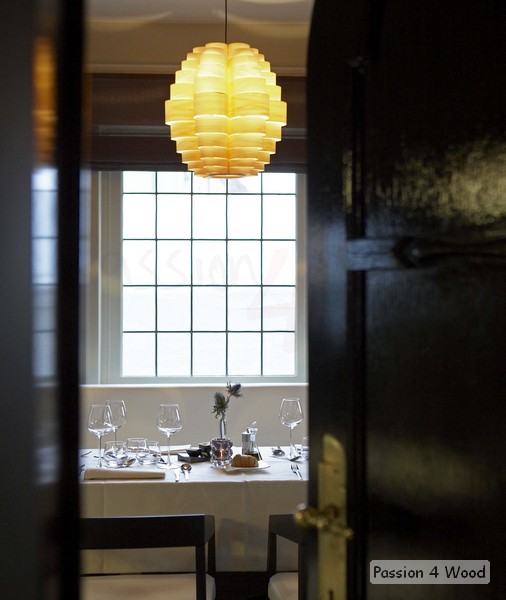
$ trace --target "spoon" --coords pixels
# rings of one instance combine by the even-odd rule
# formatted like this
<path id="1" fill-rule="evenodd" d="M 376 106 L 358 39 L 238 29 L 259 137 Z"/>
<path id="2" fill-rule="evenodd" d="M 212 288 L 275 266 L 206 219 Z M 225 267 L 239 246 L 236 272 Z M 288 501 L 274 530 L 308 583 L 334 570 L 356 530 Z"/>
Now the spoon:
<path id="1" fill-rule="evenodd" d="M 128 467 L 133 464 L 136 460 L 134 457 L 130 457 L 124 463 L 116 465 L 117 466 L 112 468 L 124 468 Z"/>
<path id="2" fill-rule="evenodd" d="M 286 456 L 284 451 L 278 446 L 276 450 L 276 448 L 271 448 L 273 457 L 280 458 L 287 460 L 291 462 L 294 462 L 300 459 L 302 457 L 299 455 L 294 455 L 296 456 L 289 458 L 291 457 Z"/>
<path id="3" fill-rule="evenodd" d="M 184 474 L 186 480 L 189 480 L 189 473 L 192 469 L 192 468 L 191 464 L 187 463 L 182 463 L 181 468 L 181 470 Z"/>

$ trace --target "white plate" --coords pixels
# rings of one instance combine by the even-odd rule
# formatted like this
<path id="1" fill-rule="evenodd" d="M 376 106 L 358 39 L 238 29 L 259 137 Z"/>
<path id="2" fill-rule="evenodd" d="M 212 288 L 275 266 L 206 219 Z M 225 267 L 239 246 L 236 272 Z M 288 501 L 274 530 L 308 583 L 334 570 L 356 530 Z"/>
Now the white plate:
<path id="1" fill-rule="evenodd" d="M 227 472 L 238 471 L 254 471 L 263 469 L 268 468 L 272 465 L 262 460 L 261 459 L 256 467 L 234 467 L 230 465 L 226 466 L 224 470 Z"/>

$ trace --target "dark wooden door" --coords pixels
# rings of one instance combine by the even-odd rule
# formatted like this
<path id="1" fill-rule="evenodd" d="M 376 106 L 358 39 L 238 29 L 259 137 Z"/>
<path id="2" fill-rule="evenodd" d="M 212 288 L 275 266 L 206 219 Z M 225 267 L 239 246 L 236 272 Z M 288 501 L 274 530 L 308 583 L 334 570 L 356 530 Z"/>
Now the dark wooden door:
<path id="1" fill-rule="evenodd" d="M 0 573 L 0 597 L 4 600 L 76 600 L 79 596 L 78 409 L 79 235 L 81 156 L 81 106 L 82 2 L 20 0 L 0 5 L 0 77 L 2 81 L 0 127 L 1 176 L 0 181 L 0 269 L 3 292 L 0 299 L 1 338 L 0 363 L 0 417 L 4 435 L 0 503 L 2 530 Z"/>
<path id="2" fill-rule="evenodd" d="M 343 441 L 348 457 L 348 524 L 356 533 L 348 548 L 348 599 L 421 599 L 498 600 L 506 597 L 505 440 L 506 422 L 506 4 L 501 0 L 315 1 L 308 56 L 308 171 L 309 369 L 310 432 L 312 452 L 310 504 L 317 505 L 316 467 L 321 451 L 317 442 L 327 430 Z M 491 565 L 490 585 L 374 585 L 369 582 L 369 562 L 376 559 L 489 560 Z M 315 549 L 309 578 L 310 598 L 316 598 Z"/>

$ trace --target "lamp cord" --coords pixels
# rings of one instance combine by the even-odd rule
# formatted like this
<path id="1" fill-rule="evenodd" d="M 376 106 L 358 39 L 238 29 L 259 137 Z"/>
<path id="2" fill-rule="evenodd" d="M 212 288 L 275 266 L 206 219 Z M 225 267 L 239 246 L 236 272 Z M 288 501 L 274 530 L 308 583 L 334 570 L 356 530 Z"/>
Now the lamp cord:
<path id="1" fill-rule="evenodd" d="M 228 36 L 227 38 L 228 30 L 228 0 L 225 0 L 225 42 L 227 45 L 228 41 Z"/>

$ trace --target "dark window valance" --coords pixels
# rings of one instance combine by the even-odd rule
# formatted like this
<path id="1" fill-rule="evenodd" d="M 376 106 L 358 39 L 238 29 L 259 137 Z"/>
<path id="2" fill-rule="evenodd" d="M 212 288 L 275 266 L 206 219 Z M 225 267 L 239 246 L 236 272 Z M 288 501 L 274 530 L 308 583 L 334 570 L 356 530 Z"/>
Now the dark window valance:
<path id="1" fill-rule="evenodd" d="M 169 96 L 169 89 L 174 77 L 162 75 L 116 74 L 94 74 L 89 77 L 89 94 L 90 102 L 88 155 L 91 168 L 113 170 L 129 168 L 167 170 L 186 169 L 175 149 L 175 144 L 170 138 L 169 127 L 164 124 L 164 102 Z M 283 140 L 277 144 L 277 151 L 265 171 L 288 170 L 304 173 L 306 162 L 306 81 L 304 77 L 278 77 L 277 82 L 282 88 L 282 98 L 288 103 L 288 124 L 283 129 Z"/>

